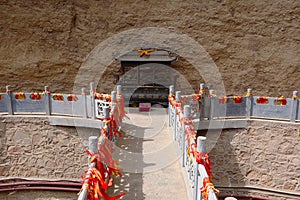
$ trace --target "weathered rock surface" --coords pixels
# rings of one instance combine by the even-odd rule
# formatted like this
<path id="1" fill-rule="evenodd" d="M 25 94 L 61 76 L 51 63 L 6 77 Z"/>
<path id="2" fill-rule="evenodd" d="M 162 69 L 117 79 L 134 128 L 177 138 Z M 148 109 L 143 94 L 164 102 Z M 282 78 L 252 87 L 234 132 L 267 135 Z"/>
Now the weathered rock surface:
<path id="1" fill-rule="evenodd" d="M 74 81 L 80 67 L 91 51 L 100 43 L 106 39 L 120 32 L 136 28 L 149 27 L 166 28 L 187 35 L 204 47 L 218 67 L 228 94 L 244 94 L 248 87 L 253 88 L 255 94 L 275 96 L 281 95 L 290 96 L 293 90 L 299 90 L 300 86 L 299 74 L 300 32 L 299 25 L 300 1 L 266 1 L 254 0 L 239 2 L 230 0 L 176 1 L 107 1 L 103 0 L 71 1 L 30 1 L 3 0 L 0 4 L 0 69 L 0 89 L 4 92 L 4 87 L 9 84 L 17 91 L 32 91 L 42 90 L 44 85 L 50 85 L 51 91 L 68 92 L 72 91 Z M 197 88 L 202 79 L 183 57 L 173 67 L 186 77 L 193 86 Z M 107 68 L 106 78 L 102 78 L 98 86 L 99 90 L 109 92 L 114 83 L 112 73 L 116 73 L 120 67 L 118 63 L 114 63 Z M 126 40 L 118 45 L 128 45 Z M 187 54 L 192 54 L 194 49 L 191 49 Z"/>

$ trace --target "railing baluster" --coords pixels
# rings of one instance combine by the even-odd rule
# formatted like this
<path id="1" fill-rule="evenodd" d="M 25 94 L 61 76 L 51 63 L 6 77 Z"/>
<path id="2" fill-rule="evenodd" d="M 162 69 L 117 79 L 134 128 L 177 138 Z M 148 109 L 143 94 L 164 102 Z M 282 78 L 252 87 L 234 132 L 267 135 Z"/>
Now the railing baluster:
<path id="1" fill-rule="evenodd" d="M 182 123 L 182 134 L 181 132 L 182 136 L 182 159 L 181 161 L 182 167 L 185 167 L 186 147 L 186 138 L 185 127 L 185 123 Z M 191 114 L 191 109 L 189 105 L 185 105 L 184 108 L 184 114 L 183 116 L 185 119 L 189 119 Z"/>
<path id="2" fill-rule="evenodd" d="M 299 106 L 298 107 L 299 102 L 297 98 L 298 96 L 298 91 L 293 91 L 293 96 L 292 101 L 291 112 L 290 117 L 291 115 L 290 120 L 291 122 L 295 122 L 296 121 L 298 112 Z M 298 117 L 299 119 L 299 116 Z"/>
<path id="3" fill-rule="evenodd" d="M 10 115 L 14 115 L 14 110 L 13 106 L 12 93 L 11 89 L 9 85 L 7 85 L 6 88 L 7 98 L 8 96 L 7 100 L 7 104 L 8 114 Z"/>
<path id="4" fill-rule="evenodd" d="M 201 101 L 199 106 L 200 110 L 200 121 L 204 120 L 206 100 L 205 99 L 205 93 L 204 95 L 205 86 L 202 82 L 200 85 L 200 89 L 199 93 L 201 90 L 200 97 Z"/>
<path id="5" fill-rule="evenodd" d="M 253 102 L 252 89 L 248 88 L 250 89 L 247 89 L 246 102 L 246 119 L 248 119 L 249 120 L 253 114 Z"/>
<path id="6" fill-rule="evenodd" d="M 215 94 L 215 91 L 213 90 L 209 90 L 210 99 L 209 97 L 210 101 L 210 106 L 209 119 L 212 120 L 213 120 L 214 114 L 215 96 L 214 98 Z"/>
<path id="7" fill-rule="evenodd" d="M 177 116 L 178 118 L 177 113 L 178 112 L 177 109 L 178 109 L 177 107 L 175 104 L 174 111 L 175 117 L 174 132 L 174 141 L 178 140 L 177 139 L 177 134 L 180 134 L 178 133 L 177 133 L 177 129 L 178 123 Z M 175 98 L 176 104 L 179 103 L 180 103 L 180 99 L 181 91 L 176 91 L 175 96 Z"/>
<path id="8" fill-rule="evenodd" d="M 95 97 L 94 95 L 95 91 L 95 87 L 93 82 L 91 82 L 90 85 L 90 91 L 91 107 L 91 111 L 92 119 L 96 119 L 96 115 L 95 104 Z"/>
<path id="9" fill-rule="evenodd" d="M 171 127 L 171 123 L 172 115 L 171 116 L 172 109 L 169 101 L 168 113 L 169 125 L 169 127 Z M 169 88 L 169 96 L 172 95 L 174 95 L 174 85 L 171 85 Z"/>
<path id="10" fill-rule="evenodd" d="M 88 117 L 87 106 L 87 101 L 86 92 L 86 88 L 82 88 L 82 99 L 83 113 L 82 114 L 83 118 L 87 119 L 86 118 Z"/>

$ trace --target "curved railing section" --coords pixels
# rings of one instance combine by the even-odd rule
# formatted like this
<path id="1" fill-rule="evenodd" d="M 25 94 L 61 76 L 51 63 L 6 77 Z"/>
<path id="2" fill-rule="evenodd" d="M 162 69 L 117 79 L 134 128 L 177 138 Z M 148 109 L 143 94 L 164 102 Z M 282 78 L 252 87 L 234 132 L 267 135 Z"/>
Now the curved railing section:
<path id="1" fill-rule="evenodd" d="M 193 192 L 193 199 L 197 200 L 202 199 L 216 199 L 217 190 L 214 187 L 211 181 L 212 176 L 209 157 L 205 150 L 205 144 L 206 138 L 201 136 L 197 137 L 196 130 L 215 128 L 219 129 L 226 128 L 239 128 L 247 126 L 246 121 L 252 119 L 264 119 L 282 121 L 289 123 L 300 123 L 300 105 L 298 97 L 298 92 L 294 91 L 291 98 L 258 96 L 253 96 L 251 89 L 248 89 L 245 96 L 224 96 L 218 97 L 213 90 L 205 91 L 204 84 L 201 83 L 199 93 L 190 95 L 181 95 L 181 91 L 174 91 L 174 87 L 170 85 L 169 106 L 169 124 L 173 133 L 173 139 L 178 143 L 181 155 L 181 162 L 184 169 L 189 180 L 188 186 Z M 245 123 L 238 124 L 241 120 Z"/>
<path id="2" fill-rule="evenodd" d="M 9 86 L 6 86 L 6 93 L 0 93 L 0 114 L 15 115 L 42 115 L 49 116 L 49 119 L 54 121 L 54 125 L 77 125 L 73 123 L 66 123 L 66 118 L 80 119 L 84 119 L 82 126 L 87 127 L 91 127 L 100 129 L 99 137 L 93 136 L 89 137 L 89 149 L 87 152 L 90 158 L 89 164 L 84 178 L 78 199 L 80 200 L 89 199 L 118 199 L 126 194 L 122 193 L 112 197 L 108 195 L 107 191 L 109 187 L 113 186 L 113 177 L 121 176 L 121 170 L 118 161 L 114 159 L 113 154 L 114 149 L 113 144 L 121 135 L 121 127 L 122 119 L 126 117 L 124 105 L 124 98 L 121 92 L 121 86 L 117 86 L 117 91 L 113 91 L 109 94 L 97 93 L 93 83 L 91 83 L 89 94 L 85 88 L 82 89 L 82 94 L 67 94 L 51 93 L 47 85 L 43 92 L 24 93 L 22 92 L 12 92 Z M 96 122 L 91 123 L 90 121 Z"/>
<path id="3" fill-rule="evenodd" d="M 120 133 L 122 119 L 126 116 L 124 109 L 124 100 L 123 96 L 119 93 L 112 93 L 110 107 L 103 107 L 103 126 L 100 132 L 99 137 L 95 136 L 91 136 L 89 139 L 89 149 L 87 152 L 90 157 L 89 162 L 88 168 L 85 175 L 80 193 L 78 200 L 95 199 L 114 200 L 119 198 L 125 195 L 125 192 L 112 197 L 108 195 L 107 191 L 112 185 L 113 177 L 118 177 L 122 176 L 120 167 L 119 162 L 114 159 L 113 154 L 114 151 L 113 142 L 117 140 L 117 138 L 121 136 L 121 131 Z"/>
<path id="4" fill-rule="evenodd" d="M 300 123 L 300 101 L 298 98 L 298 91 L 294 91 L 290 98 L 286 98 L 282 96 L 277 97 L 259 96 L 254 96 L 251 89 L 248 89 L 246 95 L 236 96 L 217 96 L 214 90 L 210 90 L 208 91 L 204 90 L 204 84 L 200 84 L 200 89 L 197 94 L 189 95 L 181 95 L 180 91 L 173 92 L 175 95 L 176 102 L 181 104 L 181 106 L 187 105 L 191 105 L 191 117 L 195 120 L 199 120 L 199 128 L 208 129 L 208 122 L 222 120 L 224 121 L 229 120 L 235 120 L 264 119 L 296 123 Z M 227 127 L 213 127 L 216 128 L 234 128 L 235 124 L 230 123 L 232 127 L 224 125 Z M 174 87 L 171 85 L 170 90 Z"/>
<path id="5" fill-rule="evenodd" d="M 40 92 L 25 93 L 23 92 L 12 92 L 10 86 L 6 86 L 6 92 L 0 94 L 0 114 L 5 115 L 40 115 L 49 116 L 50 124 L 54 125 L 73 126 L 78 126 L 94 128 L 102 128 L 102 120 L 104 116 L 103 111 L 103 107 L 110 107 L 112 94 L 116 92 L 114 91 L 110 94 L 97 93 L 93 83 L 90 83 L 90 92 L 86 88 L 82 88 L 82 94 L 71 94 L 51 93 L 48 87 L 46 85 L 44 91 Z M 118 86 L 119 94 L 121 94 L 121 86 Z"/>
<path id="6" fill-rule="evenodd" d="M 182 104 L 176 99 L 171 87 L 169 98 L 169 125 L 172 129 L 173 135 L 173 139 L 178 143 L 180 151 L 181 157 L 181 163 L 188 178 L 188 187 L 191 191 L 193 200 L 198 200 L 202 199 L 207 200 L 216 200 L 218 191 L 211 182 L 212 178 L 211 167 L 210 163 L 209 156 L 205 149 L 205 145 L 206 137 L 197 136 L 195 128 L 193 124 L 193 114 L 192 109 L 193 105 L 184 105 L 182 108 Z"/>

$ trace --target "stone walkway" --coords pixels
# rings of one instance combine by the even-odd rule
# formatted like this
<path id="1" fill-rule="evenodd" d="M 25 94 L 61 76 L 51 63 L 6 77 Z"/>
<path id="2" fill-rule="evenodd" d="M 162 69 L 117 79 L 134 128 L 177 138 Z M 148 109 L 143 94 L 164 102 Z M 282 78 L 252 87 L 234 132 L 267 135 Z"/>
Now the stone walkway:
<path id="1" fill-rule="evenodd" d="M 124 177 L 120 180 L 115 180 L 118 187 L 114 189 L 113 193 L 117 194 L 121 192 L 125 192 L 128 194 L 122 199 L 131 200 L 154 200 L 161 199 L 184 200 L 188 199 L 180 165 L 177 147 L 173 141 L 171 131 L 168 125 L 167 109 L 161 108 L 154 108 L 149 112 L 139 112 L 137 108 L 130 108 L 128 111 L 128 115 L 131 119 L 125 121 L 123 127 L 124 135 L 118 140 L 115 154 L 116 158 L 121 161 L 121 165 L 124 170 Z"/>

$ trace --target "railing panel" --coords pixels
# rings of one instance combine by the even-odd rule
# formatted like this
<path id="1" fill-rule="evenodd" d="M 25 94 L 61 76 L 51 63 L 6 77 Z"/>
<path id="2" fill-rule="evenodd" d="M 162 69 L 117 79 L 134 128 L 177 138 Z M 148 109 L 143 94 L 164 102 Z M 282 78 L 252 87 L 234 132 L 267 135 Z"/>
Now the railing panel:
<path id="1" fill-rule="evenodd" d="M 43 95 L 41 95 L 41 99 L 39 100 L 33 100 L 29 97 L 31 97 L 31 93 L 25 93 L 25 99 L 19 98 L 16 97 L 21 94 L 16 93 L 13 93 L 12 96 L 12 103 L 14 112 L 18 112 L 35 113 L 46 113 L 45 106 L 45 96 Z"/>
<path id="2" fill-rule="evenodd" d="M 104 108 L 105 107 L 109 107 L 110 105 L 110 103 L 106 101 L 102 100 L 95 100 L 95 108 L 96 118 L 101 119 L 105 117 Z"/>
<path id="3" fill-rule="evenodd" d="M 286 98 L 286 105 L 277 105 L 275 102 L 279 99 L 270 97 L 266 100 L 263 102 L 259 102 L 261 97 L 255 96 L 254 95 L 253 108 L 253 115 L 251 116 L 256 117 L 284 119 L 288 120 L 290 119 L 291 111 L 291 105 L 292 99 L 288 98 L 287 100 Z"/>
<path id="4" fill-rule="evenodd" d="M 210 114 L 210 98 L 206 96 L 205 95 L 204 100 L 205 104 L 204 104 L 203 108 L 204 106 L 204 111 L 203 112 L 204 116 L 202 117 L 207 118 L 209 118 Z"/>
<path id="5" fill-rule="evenodd" d="M 83 98 L 83 96 L 81 95 L 76 95 L 77 99 L 76 101 L 69 101 L 68 98 L 69 95 L 67 94 L 62 94 L 63 99 L 59 100 L 54 100 L 57 99 L 55 96 L 57 94 L 51 94 L 51 114 L 71 115 L 78 116 L 82 116 L 84 111 Z"/>
<path id="6" fill-rule="evenodd" d="M 172 105 L 170 111 L 171 116 L 170 120 L 171 124 L 170 122 L 171 127 L 174 127 L 175 125 L 175 114 L 176 116 L 175 112 L 175 108 L 172 108 Z"/>
<path id="7" fill-rule="evenodd" d="M 0 112 L 8 112 L 7 105 L 8 97 L 6 93 L 0 93 Z"/>
<path id="8" fill-rule="evenodd" d="M 228 97 L 228 99 L 217 98 L 213 98 L 214 110 L 213 117 L 245 117 L 246 115 L 246 97 L 243 97 L 239 100 L 237 100 L 233 97 Z"/>
<path id="9" fill-rule="evenodd" d="M 87 104 L 87 114 L 89 118 L 92 117 L 92 109 L 91 100 L 91 96 L 90 95 L 86 95 L 87 101 L 86 100 Z"/>
<path id="10" fill-rule="evenodd" d="M 192 191 L 193 190 L 194 184 L 194 173 L 196 160 L 195 159 L 191 153 L 190 154 L 186 153 L 186 157 L 185 162 L 186 160 L 185 166 L 189 181 L 188 180 L 189 184 L 189 187 Z M 195 143 L 195 140 L 191 138 L 190 141 L 190 143 L 191 145 Z M 188 148 L 191 148 L 187 146 L 186 151 L 187 152 L 188 152 Z"/>
<path id="11" fill-rule="evenodd" d="M 298 111 L 296 120 L 300 120 L 300 99 L 297 99 L 298 103 Z"/>

